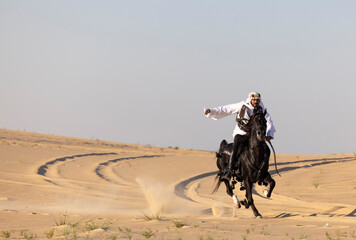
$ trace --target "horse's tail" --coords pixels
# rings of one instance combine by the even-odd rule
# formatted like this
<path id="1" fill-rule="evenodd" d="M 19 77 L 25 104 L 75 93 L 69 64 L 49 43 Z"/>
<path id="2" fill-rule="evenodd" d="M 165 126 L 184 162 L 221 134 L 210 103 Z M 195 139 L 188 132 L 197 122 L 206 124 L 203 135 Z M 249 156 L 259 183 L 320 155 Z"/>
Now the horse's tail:
<path id="1" fill-rule="evenodd" d="M 220 178 L 219 173 L 218 173 L 215 178 L 215 181 L 213 189 L 211 194 L 213 194 L 218 191 L 219 188 L 221 184 L 221 182 Z"/>
<path id="2" fill-rule="evenodd" d="M 221 173 L 223 166 L 222 162 L 221 164 L 222 158 L 222 154 L 225 148 L 227 147 L 228 143 L 224 138 L 220 144 L 220 146 L 218 152 L 216 152 L 217 162 L 217 166 L 219 169 L 219 171 L 216 176 L 215 179 L 214 188 L 213 186 L 212 194 L 216 192 L 219 188 L 222 182 L 220 178 L 221 177 Z"/>

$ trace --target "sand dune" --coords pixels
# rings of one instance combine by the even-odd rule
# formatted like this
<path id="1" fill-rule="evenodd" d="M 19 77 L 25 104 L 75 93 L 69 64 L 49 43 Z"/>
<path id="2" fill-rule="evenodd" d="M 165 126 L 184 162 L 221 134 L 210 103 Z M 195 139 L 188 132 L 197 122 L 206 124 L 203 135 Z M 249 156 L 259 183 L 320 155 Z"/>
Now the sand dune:
<path id="1" fill-rule="evenodd" d="M 233 201 L 225 192 L 225 187 L 221 186 L 217 193 L 211 194 L 216 172 L 215 153 L 206 151 L 180 150 L 93 140 L 46 135 L 0 129 L 0 237 L 14 239 L 32 238 L 37 239 L 169 239 L 356 239 L 356 154 L 332 155 L 277 155 L 278 166 L 282 177 L 277 176 L 273 167 L 269 168 L 277 184 L 270 200 L 263 196 L 264 186 L 255 186 L 254 202 L 264 218 L 255 220 L 251 209 L 237 209 L 233 207 Z M 236 191 L 240 200 L 244 198 L 244 192 Z"/>

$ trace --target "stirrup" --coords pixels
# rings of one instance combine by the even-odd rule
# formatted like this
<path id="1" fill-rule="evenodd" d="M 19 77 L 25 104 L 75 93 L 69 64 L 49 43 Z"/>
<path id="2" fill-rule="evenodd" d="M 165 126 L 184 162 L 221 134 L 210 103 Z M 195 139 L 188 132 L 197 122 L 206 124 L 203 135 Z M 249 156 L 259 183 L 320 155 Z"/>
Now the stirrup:
<path id="1" fill-rule="evenodd" d="M 245 187 L 243 182 L 241 182 L 240 187 L 240 191 L 246 190 L 245 189 Z"/>

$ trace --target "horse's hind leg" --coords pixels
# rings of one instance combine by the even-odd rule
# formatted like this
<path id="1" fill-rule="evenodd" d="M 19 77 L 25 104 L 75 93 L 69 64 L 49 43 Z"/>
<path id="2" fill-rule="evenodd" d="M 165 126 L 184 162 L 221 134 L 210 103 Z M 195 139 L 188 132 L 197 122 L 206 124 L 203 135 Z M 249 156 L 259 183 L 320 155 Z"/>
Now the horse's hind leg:
<path id="1" fill-rule="evenodd" d="M 268 174 L 264 180 L 264 181 L 268 183 L 268 187 L 264 192 L 265 196 L 268 198 L 270 198 L 273 190 L 275 186 L 275 180 L 273 179 L 272 178 L 269 173 Z"/>
<path id="2" fill-rule="evenodd" d="M 240 202 L 237 197 L 233 192 L 232 188 L 228 180 L 225 179 L 223 180 L 226 186 L 226 190 L 228 195 L 231 197 L 232 197 L 234 204 L 237 204 L 235 205 L 239 208 L 241 208 L 241 206 Z"/>

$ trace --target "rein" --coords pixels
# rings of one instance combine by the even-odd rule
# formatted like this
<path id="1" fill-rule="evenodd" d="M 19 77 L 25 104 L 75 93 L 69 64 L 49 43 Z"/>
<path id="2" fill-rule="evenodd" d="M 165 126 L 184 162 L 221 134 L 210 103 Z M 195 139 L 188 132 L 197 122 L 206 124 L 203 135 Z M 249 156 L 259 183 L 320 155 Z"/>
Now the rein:
<path id="1" fill-rule="evenodd" d="M 276 172 L 281 178 L 280 172 L 279 174 L 277 167 L 276 156 L 274 148 L 270 140 L 267 140 L 267 141 L 270 145 L 273 151 L 274 155 L 274 160 Z"/>

